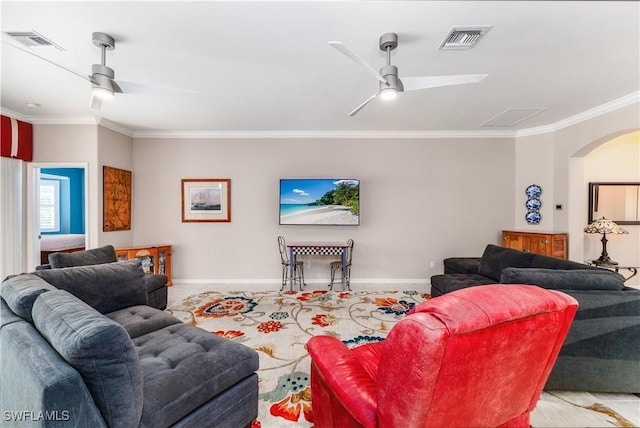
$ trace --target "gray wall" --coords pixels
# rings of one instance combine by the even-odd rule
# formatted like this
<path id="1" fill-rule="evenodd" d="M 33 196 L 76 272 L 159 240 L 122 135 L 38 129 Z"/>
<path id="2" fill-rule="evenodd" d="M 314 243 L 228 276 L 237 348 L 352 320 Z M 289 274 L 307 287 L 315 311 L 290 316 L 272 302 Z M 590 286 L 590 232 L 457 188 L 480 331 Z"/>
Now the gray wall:
<path id="1" fill-rule="evenodd" d="M 464 139 L 135 139 L 133 147 L 134 191 L 135 195 L 133 225 L 135 243 L 170 243 L 174 245 L 173 257 L 174 279 L 195 282 L 210 282 L 234 280 L 274 281 L 281 275 L 276 237 L 281 234 L 289 241 L 345 241 L 352 237 L 356 243 L 353 262 L 353 281 L 425 280 L 441 270 L 444 257 L 480 254 L 488 242 L 498 243 L 501 229 L 513 226 L 514 143 L 512 139 Z M 359 178 L 361 182 L 361 225 L 356 227 L 278 226 L 279 178 L 293 178 L 340 177 Z M 181 223 L 181 178 L 231 178 L 232 223 Z M 311 259 L 312 267 L 305 271 L 307 278 L 321 282 L 328 278 L 328 259 Z M 436 268 L 428 267 L 431 260 L 436 262 Z"/>

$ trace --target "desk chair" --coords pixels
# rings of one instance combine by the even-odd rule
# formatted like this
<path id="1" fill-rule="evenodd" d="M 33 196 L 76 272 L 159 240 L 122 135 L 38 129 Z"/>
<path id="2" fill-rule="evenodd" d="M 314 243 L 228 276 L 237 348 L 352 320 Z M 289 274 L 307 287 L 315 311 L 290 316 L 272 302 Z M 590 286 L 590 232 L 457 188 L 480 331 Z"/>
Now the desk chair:
<path id="1" fill-rule="evenodd" d="M 282 236 L 278 236 L 278 245 L 281 259 L 282 271 L 282 284 L 281 291 L 285 289 L 290 270 L 291 265 L 291 261 L 289 260 L 288 253 L 286 245 L 285 240 Z M 303 263 L 302 261 L 296 261 L 294 269 L 293 283 L 298 282 L 301 291 L 303 289 L 303 285 L 306 286 L 304 282 Z"/>
<path id="2" fill-rule="evenodd" d="M 346 266 L 346 271 L 345 284 L 347 289 L 350 290 L 350 271 L 351 267 L 352 255 L 354 243 L 353 239 L 349 239 L 347 243 L 348 244 Z M 336 273 L 339 269 L 340 273 L 340 276 L 342 276 L 342 260 L 330 262 L 331 275 L 331 279 L 329 287 L 332 291 Z"/>

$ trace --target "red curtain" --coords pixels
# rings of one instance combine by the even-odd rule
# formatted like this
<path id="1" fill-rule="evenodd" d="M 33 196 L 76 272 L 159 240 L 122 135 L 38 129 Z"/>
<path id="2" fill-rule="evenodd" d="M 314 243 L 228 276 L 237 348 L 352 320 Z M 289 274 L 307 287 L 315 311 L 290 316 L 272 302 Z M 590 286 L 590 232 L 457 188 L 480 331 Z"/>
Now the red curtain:
<path id="1" fill-rule="evenodd" d="M 7 157 L 21 159 L 25 161 L 32 161 L 33 155 L 33 128 L 32 124 L 21 121 L 2 115 L 0 125 L 0 141 L 1 157 Z"/>

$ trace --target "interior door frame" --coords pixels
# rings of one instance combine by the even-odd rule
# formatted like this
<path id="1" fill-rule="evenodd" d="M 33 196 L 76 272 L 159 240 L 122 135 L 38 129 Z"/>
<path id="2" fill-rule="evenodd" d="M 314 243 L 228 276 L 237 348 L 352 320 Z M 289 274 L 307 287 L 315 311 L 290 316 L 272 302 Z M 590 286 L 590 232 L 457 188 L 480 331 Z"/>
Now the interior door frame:
<path id="1" fill-rule="evenodd" d="M 84 170 L 84 213 L 85 235 L 85 248 L 89 248 L 90 237 L 89 218 L 89 183 L 88 179 L 89 171 L 89 162 L 29 162 L 27 165 L 27 186 L 26 190 L 27 206 L 26 210 L 27 230 L 27 271 L 31 271 L 37 266 L 41 264 L 40 249 L 40 241 L 41 237 L 40 232 L 39 188 L 40 170 L 43 168 L 76 168 Z"/>

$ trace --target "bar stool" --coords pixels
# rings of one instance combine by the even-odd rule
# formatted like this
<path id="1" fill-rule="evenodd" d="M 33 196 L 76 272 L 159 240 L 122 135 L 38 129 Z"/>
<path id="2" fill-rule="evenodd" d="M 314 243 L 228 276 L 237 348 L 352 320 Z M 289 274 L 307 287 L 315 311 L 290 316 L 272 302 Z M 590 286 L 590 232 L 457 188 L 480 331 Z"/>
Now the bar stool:
<path id="1" fill-rule="evenodd" d="M 344 279 L 345 283 L 347 289 L 350 290 L 350 272 L 352 259 L 352 255 L 354 243 L 353 239 L 349 239 L 347 243 L 348 245 L 346 263 L 346 275 Z M 331 276 L 331 281 L 329 286 L 332 291 L 335 279 L 335 275 L 338 270 L 342 271 L 342 260 L 330 262 Z"/>

